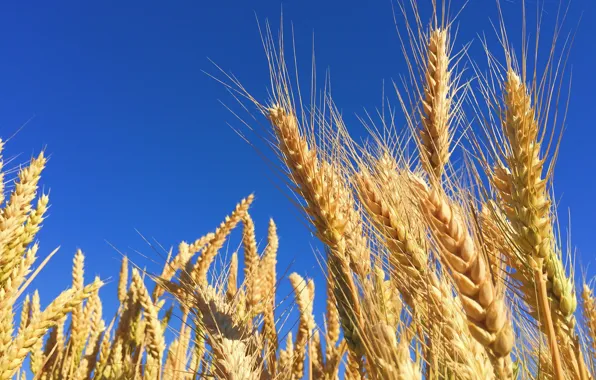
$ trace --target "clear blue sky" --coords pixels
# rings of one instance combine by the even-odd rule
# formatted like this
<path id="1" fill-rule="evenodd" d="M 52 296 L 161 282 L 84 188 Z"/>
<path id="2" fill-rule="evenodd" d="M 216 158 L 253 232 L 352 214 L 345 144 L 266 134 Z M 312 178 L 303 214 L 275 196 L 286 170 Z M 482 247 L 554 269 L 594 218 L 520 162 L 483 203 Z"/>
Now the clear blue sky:
<path id="1" fill-rule="evenodd" d="M 28 125 L 6 146 L 5 158 L 20 154 L 19 163 L 46 146 L 51 158 L 42 183 L 51 193 L 51 208 L 40 237 L 42 258 L 58 245 L 63 247 L 32 285 L 40 288 L 43 304 L 69 285 L 71 260 L 77 246 L 85 250 L 88 280 L 96 274 L 117 279 L 120 256 L 105 240 L 131 256 L 132 260 L 154 271 L 160 267 L 133 253 L 135 248 L 162 262 L 135 233 L 135 228 L 167 247 L 211 231 L 241 198 L 255 191 L 256 200 L 252 209 L 259 237 L 264 240 L 269 216 L 276 218 L 281 238 L 279 273 L 292 264 L 292 270 L 318 279 L 318 288 L 324 287 L 312 249 L 316 245 L 287 197 L 270 182 L 271 171 L 253 150 L 226 125 L 242 126 L 220 103 L 220 99 L 233 106 L 234 101 L 221 86 L 200 71 L 216 72 L 208 58 L 234 73 L 253 94 L 265 101 L 268 74 L 254 15 L 270 19 L 277 28 L 282 4 L 286 21 L 293 21 L 304 75 L 308 75 L 313 31 L 319 70 L 331 69 L 335 99 L 355 134 L 363 131 L 353 114 L 380 105 L 382 83 L 406 74 L 391 13 L 391 0 L 369 1 L 319 0 L 116 2 L 3 2 L 0 11 L 0 133 L 5 139 L 32 117 Z M 566 131 L 557 168 L 556 188 L 563 219 L 570 208 L 573 225 L 573 245 L 579 249 L 579 263 L 590 264 L 596 248 L 593 242 L 596 205 L 590 201 L 596 191 L 593 120 L 596 82 L 593 37 L 596 33 L 596 6 L 592 0 L 574 0 L 566 24 L 571 31 L 584 15 L 570 58 L 574 76 L 573 91 Z M 495 20 L 495 4 L 489 0 L 472 0 L 460 16 L 460 30 L 456 48 L 475 38 L 477 33 L 493 34 L 488 18 Z M 512 37 L 518 36 L 520 0 L 502 1 Z M 105 313 L 111 316 L 115 309 L 115 282 L 104 288 Z M 548 0 L 546 10 L 554 13 L 558 1 Z M 474 42 L 472 55 L 481 52 L 479 43 Z M 462 2 L 453 0 L 454 9 Z"/>

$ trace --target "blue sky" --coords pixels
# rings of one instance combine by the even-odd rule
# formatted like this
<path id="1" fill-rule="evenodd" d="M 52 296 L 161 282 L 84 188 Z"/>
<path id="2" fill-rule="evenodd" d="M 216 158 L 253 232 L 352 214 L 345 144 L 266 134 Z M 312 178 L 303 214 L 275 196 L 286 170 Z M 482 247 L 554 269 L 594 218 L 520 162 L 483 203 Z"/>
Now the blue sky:
<path id="1" fill-rule="evenodd" d="M 51 156 L 42 184 L 51 191 L 52 206 L 40 236 L 42 258 L 60 244 L 62 248 L 32 285 L 41 289 L 42 303 L 46 303 L 69 285 L 71 259 L 78 246 L 86 252 L 87 279 L 97 274 L 115 280 L 103 289 L 104 311 L 111 316 L 115 310 L 116 285 L 120 256 L 106 241 L 129 254 L 133 261 L 155 272 L 164 259 L 150 250 L 134 229 L 168 247 L 182 240 L 192 240 L 215 228 L 240 199 L 254 192 L 257 198 L 252 209 L 259 237 L 264 240 L 269 216 L 276 220 L 281 240 L 278 272 L 284 273 L 287 268 L 318 279 L 319 290 L 324 287 L 312 248 L 317 245 L 286 196 L 271 182 L 272 172 L 258 154 L 228 126 L 243 127 L 219 101 L 236 106 L 226 90 L 201 71 L 216 72 L 208 57 L 233 74 L 258 98 L 266 101 L 268 73 L 255 18 L 269 18 L 277 29 L 282 4 L 287 27 L 293 21 L 303 76 L 308 76 L 313 33 L 319 70 L 331 70 L 334 99 L 345 115 L 350 130 L 359 135 L 363 131 L 354 114 L 380 105 L 382 84 L 406 73 L 389 1 L 319 1 L 240 0 L 235 1 L 115 2 L 3 2 L 0 8 L 0 135 L 5 139 L 30 119 L 26 127 L 8 143 L 3 156 L 23 162 L 44 147 Z M 595 252 L 593 221 L 596 205 L 590 201 L 596 189 L 593 119 L 596 79 L 593 73 L 596 6 L 592 0 L 575 0 L 570 8 L 566 30 L 572 31 L 584 14 L 569 58 L 574 77 L 571 102 L 557 169 L 556 190 L 565 224 L 569 209 L 572 217 L 573 246 L 579 250 L 578 263 L 589 265 Z M 495 20 L 496 8 L 492 0 L 472 0 L 459 16 L 460 30 L 455 47 L 460 47 L 483 32 L 493 35 L 489 20 Z M 502 2 L 512 37 L 518 36 L 520 0 Z M 547 1 L 546 9 L 551 16 L 556 10 L 557 0 Z M 476 40 L 470 54 L 482 53 Z M 134 249 L 149 255 L 149 260 L 134 253 Z M 462 3 L 452 0 L 455 9 Z"/>

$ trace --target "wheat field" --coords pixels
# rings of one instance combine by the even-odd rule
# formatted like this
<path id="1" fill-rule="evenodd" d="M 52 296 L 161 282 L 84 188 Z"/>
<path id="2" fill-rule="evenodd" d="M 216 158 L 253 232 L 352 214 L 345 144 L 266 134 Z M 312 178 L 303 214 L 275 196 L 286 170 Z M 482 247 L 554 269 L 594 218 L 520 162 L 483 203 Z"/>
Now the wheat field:
<path id="1" fill-rule="evenodd" d="M 596 371 L 596 301 L 590 279 L 576 277 L 581 272 L 561 236 L 552 180 L 563 118 L 558 112 L 569 45 L 564 41 L 562 55 L 552 50 L 540 56 L 545 64 L 532 66 L 532 45 L 511 46 L 504 20 L 495 29 L 501 45 L 485 46 L 486 71 L 455 43 L 454 21 L 442 5 L 433 3 L 435 10 L 426 22 L 421 21 L 415 1 L 397 1 L 396 14 L 405 20 L 399 36 L 410 72 L 395 86 L 402 125 L 394 114 L 364 121 L 370 134 L 363 143 L 352 138 L 329 92 L 303 103 L 282 38 L 275 37 L 268 24 L 261 31 L 271 78 L 268 101 L 256 100 L 235 77 L 222 73 L 221 82 L 268 125 L 263 135 L 308 226 L 326 249 L 319 257 L 326 281 L 315 285 L 326 289 L 324 322 L 316 323 L 314 306 L 315 282 L 296 273 L 282 275 L 276 265 L 281 254 L 275 221 L 270 221 L 264 247 L 259 247 L 250 208 L 254 195 L 242 199 L 217 228 L 190 242 L 182 242 L 164 259 L 162 272 L 150 273 L 140 269 L 144 263 L 122 260 L 116 296 L 102 293 L 102 279 L 85 280 L 85 254 L 79 250 L 73 257 L 71 286 L 41 310 L 39 292 L 28 286 L 56 252 L 40 259 L 36 239 L 51 201 L 38 187 L 47 159 L 43 152 L 19 169 L 15 180 L 4 178 L 9 169 L 0 168 L 0 379 L 235 379 L 592 379 Z M 288 331 L 277 286 L 282 280 L 291 284 L 298 321 Z M 236 228 L 241 230 L 241 244 L 220 269 L 215 263 Z M 115 299 L 119 305 L 116 316 L 102 315 L 102 303 Z M 556 33 L 551 45 L 561 44 Z"/>

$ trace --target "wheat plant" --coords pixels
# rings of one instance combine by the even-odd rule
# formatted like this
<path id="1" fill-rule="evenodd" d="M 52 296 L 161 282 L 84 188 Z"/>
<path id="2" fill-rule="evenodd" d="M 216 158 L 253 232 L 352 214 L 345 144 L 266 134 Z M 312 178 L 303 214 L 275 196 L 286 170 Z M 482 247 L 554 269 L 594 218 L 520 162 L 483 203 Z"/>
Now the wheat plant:
<path id="1" fill-rule="evenodd" d="M 574 261 L 561 242 L 552 182 L 557 151 L 557 119 L 550 106 L 557 107 L 565 65 L 551 50 L 542 71 L 528 71 L 528 48 L 525 44 L 519 57 L 507 37 L 505 23 L 501 19 L 499 45 L 493 48 L 483 44 L 490 67 L 484 71 L 467 53 L 468 44 L 458 51 L 453 22 L 445 9 L 434 2 L 430 23 L 423 23 L 415 2 L 397 1 L 396 12 L 406 19 L 400 37 L 410 77 L 395 88 L 405 127 L 398 128 L 395 114 L 367 126 L 371 137 L 361 143 L 352 138 L 329 92 L 303 105 L 298 85 L 286 60 L 282 38 L 275 39 L 268 24 L 262 35 L 271 76 L 270 100 L 260 103 L 231 75 L 223 83 L 250 102 L 269 124 L 267 139 L 308 224 L 325 249 L 321 259 L 326 282 L 317 284 L 297 273 L 281 277 L 277 268 L 278 255 L 283 255 L 275 222 L 270 221 L 265 245 L 259 246 L 250 209 L 254 196 L 243 198 L 217 228 L 168 252 L 161 272 L 149 274 L 123 256 L 116 295 L 100 294 L 103 282 L 98 278 L 86 285 L 83 251 L 74 253 L 71 285 L 42 311 L 39 293 L 28 286 L 56 251 L 38 263 L 39 246 L 35 239 L 49 205 L 49 196 L 38 192 L 38 184 L 47 161 L 43 153 L 21 166 L 15 179 L 7 180 L 0 162 L 0 379 L 82 380 L 87 379 L 339 379 L 592 379 L 596 371 L 596 300 L 589 279 L 576 286 Z M 241 228 L 241 242 L 227 260 L 220 260 L 233 231 Z M 290 283 L 294 301 L 281 300 L 277 289 L 280 281 Z M 110 298 L 120 304 L 114 317 L 103 315 L 102 306 Z M 325 293 L 324 319 L 319 322 L 313 300 Z M 13 184 L 6 200 L 4 183 Z"/>

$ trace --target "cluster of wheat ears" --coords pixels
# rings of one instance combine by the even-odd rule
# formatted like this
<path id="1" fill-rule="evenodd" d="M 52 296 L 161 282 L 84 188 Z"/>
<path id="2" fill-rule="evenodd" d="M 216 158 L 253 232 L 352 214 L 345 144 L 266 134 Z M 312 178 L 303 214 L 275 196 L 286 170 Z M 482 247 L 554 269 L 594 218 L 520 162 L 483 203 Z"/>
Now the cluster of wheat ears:
<path id="1" fill-rule="evenodd" d="M 38 193 L 38 183 L 47 160 L 42 153 L 21 169 L 0 212 L 0 378 L 75 379 L 318 379 L 428 379 L 451 378 L 474 379 L 592 379 L 596 361 L 596 300 L 584 278 L 578 298 L 570 253 L 562 247 L 551 187 L 557 140 L 552 132 L 556 113 L 548 105 L 555 100 L 564 55 L 551 54 L 542 75 L 527 75 L 525 49 L 519 63 L 501 29 L 504 63 L 488 53 L 490 68 L 485 74 L 472 62 L 473 79 L 467 80 L 461 64 L 465 52 L 453 53 L 452 24 L 434 15 L 425 27 L 416 15 L 401 35 L 412 79 L 396 87 L 407 128 L 397 129 L 394 114 L 379 113 L 381 126 L 366 122 L 372 137 L 360 145 L 350 137 L 328 93 L 305 107 L 293 89 L 282 46 L 274 42 L 269 27 L 263 35 L 271 74 L 271 100 L 265 105 L 256 102 L 232 76 L 230 87 L 254 103 L 268 121 L 272 145 L 307 221 L 325 248 L 326 311 L 323 323 L 315 323 L 314 282 L 294 273 L 289 276 L 299 316 L 293 332 L 283 334 L 276 288 L 280 280 L 276 271 L 278 240 L 275 222 L 270 222 L 265 248 L 259 249 L 249 208 L 254 197 L 244 198 L 218 228 L 191 243 L 183 242 L 168 255 L 161 273 L 146 274 L 123 259 L 118 285 L 119 310 L 112 319 L 102 316 L 101 279 L 85 285 L 83 252 L 75 253 L 72 271 L 72 286 L 41 310 L 39 293 L 26 294 L 28 285 L 52 255 L 36 266 L 38 246 L 34 241 L 48 207 L 49 197 Z M 242 245 L 219 273 L 213 273 L 213 263 L 235 227 L 242 226 Z M 244 259 L 243 271 L 239 275 L 239 258 Z"/>

